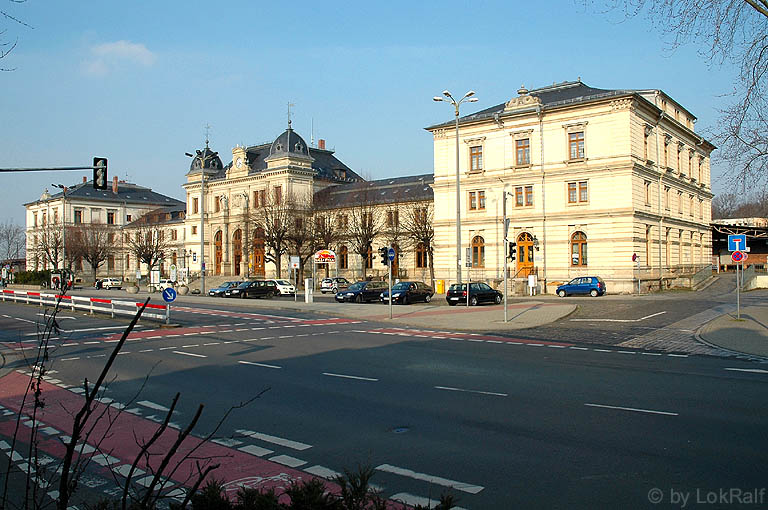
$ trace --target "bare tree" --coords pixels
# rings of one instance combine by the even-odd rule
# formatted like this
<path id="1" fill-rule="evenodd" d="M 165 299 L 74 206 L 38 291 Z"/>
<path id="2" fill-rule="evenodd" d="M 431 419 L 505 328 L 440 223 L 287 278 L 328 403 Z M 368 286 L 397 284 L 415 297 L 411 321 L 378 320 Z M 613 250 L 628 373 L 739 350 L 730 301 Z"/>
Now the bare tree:
<path id="1" fill-rule="evenodd" d="M 59 269 L 59 265 L 62 254 L 64 243 L 63 237 L 64 233 L 61 225 L 57 223 L 45 223 L 33 231 L 33 248 L 38 258 L 41 259 L 44 266 L 49 265 L 55 269 Z"/>
<path id="2" fill-rule="evenodd" d="M 306 198 L 302 200 L 297 200 L 291 214 L 291 219 L 289 220 L 293 226 L 289 231 L 287 235 L 287 242 L 292 254 L 299 257 L 300 262 L 299 275 L 303 274 L 305 265 L 316 251 L 321 248 L 322 241 L 319 235 L 325 221 L 323 216 L 319 215 L 311 198 Z"/>
<path id="3" fill-rule="evenodd" d="M 151 272 L 164 258 L 165 254 L 171 247 L 171 243 L 169 237 L 161 226 L 148 224 L 138 226 L 127 238 L 127 245 L 128 249 L 140 263 L 146 264 Z"/>
<path id="4" fill-rule="evenodd" d="M 92 275 L 95 281 L 98 269 L 115 251 L 115 237 L 117 234 L 114 228 L 109 228 L 105 225 L 95 224 L 79 225 L 68 230 L 67 235 L 67 241 L 68 257 L 85 260 L 90 266 L 92 270 Z"/>
<path id="5" fill-rule="evenodd" d="M 419 250 L 422 250 L 428 261 L 421 260 L 423 265 L 426 261 L 429 268 L 431 284 L 434 288 L 434 244 L 435 234 L 433 221 L 434 219 L 434 207 L 432 203 L 428 202 L 412 204 L 405 208 L 402 220 L 405 235 L 417 249 L 417 257 Z"/>
<path id="6" fill-rule="evenodd" d="M 374 204 L 372 195 L 362 184 L 360 191 L 354 195 L 349 212 L 349 219 L 347 227 L 342 235 L 352 246 L 353 251 L 361 256 L 361 277 L 365 278 L 366 264 L 369 250 L 373 249 L 372 244 L 375 238 L 381 234 L 383 229 L 382 210 Z"/>
<path id="7" fill-rule="evenodd" d="M 0 223 L 0 256 L 5 260 L 20 258 L 24 255 L 24 251 L 25 234 L 24 227 L 15 224 L 9 221 Z"/>
<path id="8" fill-rule="evenodd" d="M 251 212 L 252 223 L 263 232 L 263 236 L 265 248 L 265 262 L 274 262 L 276 269 L 276 277 L 281 278 L 281 266 L 282 256 L 287 252 L 288 244 L 288 235 L 293 226 L 291 225 L 292 211 L 295 201 L 293 196 L 283 197 L 281 192 L 274 191 L 266 195 L 264 203 Z"/>
<path id="9" fill-rule="evenodd" d="M 4 37 L 7 32 L 6 28 L 0 28 L 0 48 L 0 59 L 7 57 L 15 48 L 17 45 L 17 39 L 13 41 L 6 41 Z M 16 25 L 21 25 L 31 29 L 31 26 L 19 18 L 11 14 L 8 10 L 0 9 L 0 19 L 10 22 Z M 24 3 L 26 0 L 10 0 L 9 3 L 16 4 Z M 14 69 L 10 68 L 0 67 L 0 71 L 13 71 Z"/>
<path id="10" fill-rule="evenodd" d="M 764 0 L 608 0 L 613 10 L 620 10 L 629 17 L 644 13 L 659 31 L 669 38 L 672 50 L 689 42 L 699 45 L 699 52 L 709 65 L 714 66 L 729 62 L 738 67 L 738 76 L 731 91 L 724 91 L 731 97 L 731 104 L 720 111 L 721 117 L 712 139 L 721 147 L 716 155 L 730 167 L 729 180 L 732 184 L 741 184 L 743 190 L 756 185 L 763 187 L 768 184 L 768 2 Z"/>

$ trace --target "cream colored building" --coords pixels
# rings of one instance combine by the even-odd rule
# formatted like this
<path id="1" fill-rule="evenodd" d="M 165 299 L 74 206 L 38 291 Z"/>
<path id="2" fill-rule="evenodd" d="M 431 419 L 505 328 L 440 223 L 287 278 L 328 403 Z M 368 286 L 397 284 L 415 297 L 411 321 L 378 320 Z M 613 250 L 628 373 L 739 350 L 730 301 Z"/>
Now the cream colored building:
<path id="1" fill-rule="evenodd" d="M 711 213 L 710 154 L 715 147 L 694 131 L 695 116 L 661 90 L 605 90 L 592 88 L 577 80 L 528 91 L 523 86 L 508 102 L 459 118 L 459 130 L 462 256 L 468 247 L 472 253 L 471 268 L 463 267 L 463 279 L 502 281 L 505 253 L 502 202 L 506 195 L 509 224 L 508 241 L 515 241 L 516 261 L 509 263 L 508 276 L 520 278 L 534 272 L 548 293 L 558 284 L 581 275 L 597 275 L 606 280 L 609 292 L 633 292 L 639 280 L 669 283 L 682 274 L 692 273 L 709 264 L 711 253 Z M 455 133 L 453 121 L 428 127 L 434 138 L 434 186 L 437 278 L 456 279 L 456 202 Z"/>

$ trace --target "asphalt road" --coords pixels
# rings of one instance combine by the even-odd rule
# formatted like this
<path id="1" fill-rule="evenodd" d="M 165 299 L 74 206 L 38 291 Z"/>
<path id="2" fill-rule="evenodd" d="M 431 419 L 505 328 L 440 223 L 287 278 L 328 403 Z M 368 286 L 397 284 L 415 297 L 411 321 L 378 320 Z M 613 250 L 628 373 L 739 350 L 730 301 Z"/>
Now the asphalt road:
<path id="1" fill-rule="evenodd" d="M 203 436 L 229 408 L 267 389 L 258 400 L 231 415 L 218 434 L 233 451 L 248 453 L 282 468 L 318 474 L 343 471 L 362 463 L 378 468 L 374 481 L 387 496 L 415 503 L 449 491 L 463 508 L 614 508 L 681 507 L 672 500 L 689 496 L 687 508 L 697 507 L 692 502 L 724 488 L 746 490 L 765 488 L 766 411 L 763 405 L 768 389 L 768 371 L 754 363 L 696 356 L 684 357 L 572 344 L 557 331 L 558 326 L 595 330 L 579 323 L 553 326 L 551 335 L 536 331 L 536 341 L 514 341 L 500 336 L 438 333 L 416 330 L 393 330 L 382 324 L 318 318 L 274 310 L 267 312 L 227 302 L 233 313 L 212 312 L 203 303 L 179 310 L 184 328 L 161 330 L 145 324 L 125 346 L 114 367 L 114 379 L 105 396 L 134 410 L 132 415 L 155 422 L 178 390 L 183 396 L 173 420 L 183 426 L 202 402 L 206 407 L 197 432 Z M 112 346 L 110 334 L 127 321 L 63 313 L 60 322 L 68 332 L 53 341 L 52 366 L 58 385 L 79 385 L 84 377 L 94 378 Z M 33 333 L 40 308 L 3 302 L 0 306 L 0 341 L 7 347 Z M 231 465 L 219 470 L 230 482 L 243 474 Z M 609 325 L 605 328 L 620 335 L 625 326 Z M 648 311 L 659 309 L 651 300 Z"/>

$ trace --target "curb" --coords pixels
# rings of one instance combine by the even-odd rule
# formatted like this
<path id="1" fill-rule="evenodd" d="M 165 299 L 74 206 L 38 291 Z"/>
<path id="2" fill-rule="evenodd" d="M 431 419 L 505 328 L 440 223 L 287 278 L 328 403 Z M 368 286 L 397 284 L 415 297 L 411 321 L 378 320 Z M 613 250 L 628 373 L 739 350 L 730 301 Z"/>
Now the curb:
<path id="1" fill-rule="evenodd" d="M 728 314 L 723 314 L 699 327 L 694 333 L 694 338 L 699 342 L 710 347 L 724 352 L 725 353 L 730 354 L 730 356 L 753 361 L 757 361 L 763 363 L 768 363 L 768 357 L 734 350 L 726 348 L 710 342 L 704 339 L 700 332 L 712 322 Z"/>

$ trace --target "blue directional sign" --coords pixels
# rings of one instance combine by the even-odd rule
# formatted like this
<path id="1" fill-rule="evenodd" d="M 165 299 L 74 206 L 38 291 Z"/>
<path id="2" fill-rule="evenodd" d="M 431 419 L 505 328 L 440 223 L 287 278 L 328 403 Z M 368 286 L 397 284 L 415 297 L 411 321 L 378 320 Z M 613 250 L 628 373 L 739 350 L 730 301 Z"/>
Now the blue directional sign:
<path id="1" fill-rule="evenodd" d="M 745 234 L 738 235 L 728 235 L 728 250 L 732 252 L 737 251 L 744 251 L 747 247 Z"/>
<path id="2" fill-rule="evenodd" d="M 395 252 L 394 248 L 390 247 L 388 250 L 388 257 L 390 261 L 393 261 L 395 257 Z"/>
<path id="3" fill-rule="evenodd" d="M 177 295 L 177 291 L 176 293 L 175 289 L 169 287 L 169 288 L 164 289 L 162 292 L 162 296 L 165 302 L 170 303 L 171 303 L 176 300 Z"/>

